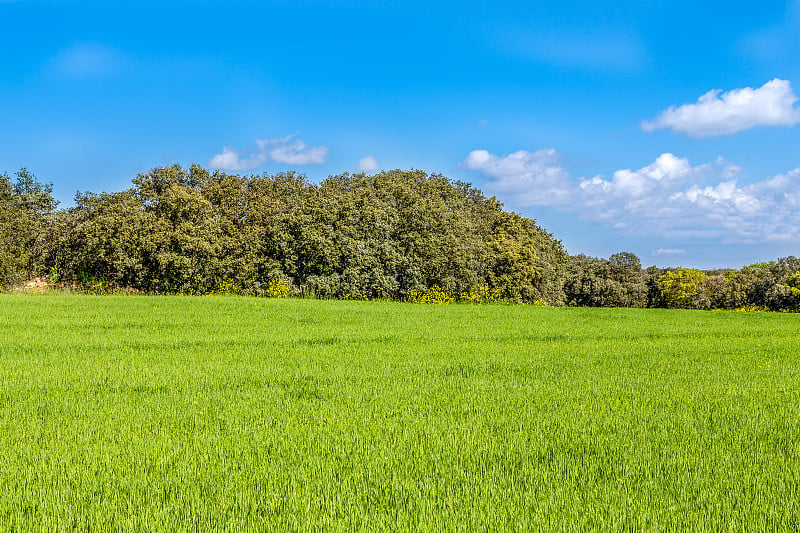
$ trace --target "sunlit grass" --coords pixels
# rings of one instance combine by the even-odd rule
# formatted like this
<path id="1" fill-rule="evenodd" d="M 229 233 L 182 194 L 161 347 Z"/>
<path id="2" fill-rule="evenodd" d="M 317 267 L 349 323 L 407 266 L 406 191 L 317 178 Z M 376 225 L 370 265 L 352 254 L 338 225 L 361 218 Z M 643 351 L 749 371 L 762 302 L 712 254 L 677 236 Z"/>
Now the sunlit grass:
<path id="1" fill-rule="evenodd" d="M 44 296 L 0 295 L 0 530 L 279 530 L 284 529 L 573 530 L 610 529 L 800 530 L 800 315 L 754 313 L 552 308 L 504 305 L 428 305 L 240 298 Z"/>

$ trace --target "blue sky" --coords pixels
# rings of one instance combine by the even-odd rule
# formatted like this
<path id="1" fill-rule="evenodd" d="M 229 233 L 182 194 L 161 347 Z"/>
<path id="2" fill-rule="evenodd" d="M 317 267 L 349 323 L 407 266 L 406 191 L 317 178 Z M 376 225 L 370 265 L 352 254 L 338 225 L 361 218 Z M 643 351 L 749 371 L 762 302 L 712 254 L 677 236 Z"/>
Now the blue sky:
<path id="1" fill-rule="evenodd" d="M 729 3 L 694 1 L 572 2 L 272 1 L 116 2 L 0 0 L 0 172 L 11 174 L 24 165 L 41 180 L 51 182 L 62 206 L 70 206 L 76 191 L 112 191 L 127 188 L 135 175 L 158 165 L 195 163 L 247 174 L 295 169 L 316 181 L 344 172 L 418 168 L 469 182 L 504 201 L 507 207 L 533 218 L 562 241 L 569 252 L 606 257 L 618 251 L 634 251 L 647 266 L 733 267 L 800 253 L 800 0 Z"/>

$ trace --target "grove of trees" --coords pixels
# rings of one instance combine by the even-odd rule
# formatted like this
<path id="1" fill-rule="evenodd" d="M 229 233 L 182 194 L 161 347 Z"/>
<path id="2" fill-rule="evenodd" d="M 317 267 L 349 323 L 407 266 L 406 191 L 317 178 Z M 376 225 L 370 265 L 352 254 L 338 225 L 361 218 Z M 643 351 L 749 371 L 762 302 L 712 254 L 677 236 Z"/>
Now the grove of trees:
<path id="1" fill-rule="evenodd" d="M 560 242 L 533 220 L 508 211 L 494 198 L 487 198 L 471 185 L 420 171 L 387 171 L 372 176 L 342 174 L 314 184 L 294 172 L 245 176 L 209 170 L 196 165 L 187 169 L 177 165 L 156 168 L 133 179 L 131 189 L 110 193 L 77 193 L 74 207 L 58 210 L 50 185 L 41 183 L 24 168 L 13 177 L 0 174 L 0 288 L 8 289 L 38 276 L 85 290 L 131 289 L 143 292 L 201 294 L 221 291 L 264 296 L 278 281 L 296 295 L 324 298 L 363 299 L 404 299 L 433 290 L 456 299 L 465 294 L 489 294 L 507 301 L 583 306 L 709 308 L 753 307 L 791 311 L 800 308 L 800 260 L 793 257 L 733 270 L 703 272 L 692 269 L 643 269 L 636 255 L 624 251 L 605 259 L 567 255 Z"/>

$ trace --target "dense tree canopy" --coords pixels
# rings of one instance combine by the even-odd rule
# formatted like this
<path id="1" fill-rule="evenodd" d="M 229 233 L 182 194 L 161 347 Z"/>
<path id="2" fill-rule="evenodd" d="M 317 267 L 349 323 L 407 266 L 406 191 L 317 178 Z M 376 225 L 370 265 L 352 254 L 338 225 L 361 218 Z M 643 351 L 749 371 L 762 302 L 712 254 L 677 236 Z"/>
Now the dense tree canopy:
<path id="1" fill-rule="evenodd" d="M 0 175 L 0 288 L 10 286 L 36 274 L 44 268 L 42 255 L 46 239 L 46 231 L 56 206 L 52 194 L 52 186 L 39 183 L 24 167 L 16 175 L 16 180 L 12 182 L 7 174 Z"/>
<path id="2" fill-rule="evenodd" d="M 372 176 L 347 174 L 331 177 L 317 185 L 294 173 L 243 177 L 194 167 L 159 167 L 134 179 L 131 189 L 117 193 L 77 194 L 75 207 L 63 212 L 52 223 L 52 239 L 47 262 L 68 278 L 100 280 L 117 286 L 157 292 L 208 293 L 224 285 L 248 294 L 262 294 L 271 280 L 288 279 L 298 293 L 327 298 L 405 298 L 411 290 L 424 291 L 435 286 L 454 296 L 488 283 L 508 300 L 563 303 L 562 285 L 569 260 L 560 243 L 531 220 L 503 210 L 500 203 L 467 184 L 419 171 L 389 171 Z"/>
<path id="3" fill-rule="evenodd" d="M 636 255 L 623 251 L 605 259 L 567 255 L 560 242 L 530 219 L 506 210 L 495 198 L 487 198 L 471 185 L 420 171 L 389 171 L 369 176 L 362 174 L 333 176 L 316 185 L 294 172 L 245 176 L 178 165 L 156 168 L 133 179 L 131 189 L 110 193 L 77 193 L 74 208 L 57 210 L 50 185 L 40 183 L 25 168 L 17 172 L 15 182 L 5 174 L 0 177 L 0 289 L 40 275 L 94 289 L 129 288 L 146 292 L 203 294 L 218 291 L 257 295 L 287 293 L 324 298 L 373 299 L 417 299 L 431 290 L 432 300 L 482 300 L 481 294 L 510 301 L 606 307 L 755 308 L 790 310 L 800 309 L 800 260 L 791 257 L 734 270 L 643 269 Z"/>
<path id="4" fill-rule="evenodd" d="M 633 254 L 628 252 L 613 254 L 609 259 L 600 259 L 579 255 L 570 257 L 570 267 L 564 290 L 567 303 L 571 305 L 598 307 L 646 307 L 648 290 L 645 273 L 642 269 L 639 259 Z"/>

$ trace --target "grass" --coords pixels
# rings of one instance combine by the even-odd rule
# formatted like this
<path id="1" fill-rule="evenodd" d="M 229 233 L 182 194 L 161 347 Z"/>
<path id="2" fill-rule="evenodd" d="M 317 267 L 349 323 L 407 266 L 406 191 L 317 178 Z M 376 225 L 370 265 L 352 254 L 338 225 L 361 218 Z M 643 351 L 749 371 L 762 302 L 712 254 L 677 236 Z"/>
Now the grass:
<path id="1" fill-rule="evenodd" d="M 547 308 L 523 306 L 432 306 L 392 303 L 185 297 L 0 295 L 0 531 L 85 530 L 544 530 L 565 531 L 608 530 L 800 530 L 800 315 L 652 310 Z"/>

